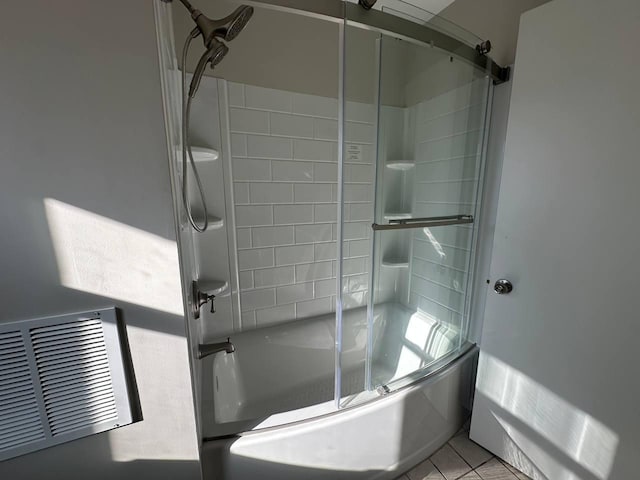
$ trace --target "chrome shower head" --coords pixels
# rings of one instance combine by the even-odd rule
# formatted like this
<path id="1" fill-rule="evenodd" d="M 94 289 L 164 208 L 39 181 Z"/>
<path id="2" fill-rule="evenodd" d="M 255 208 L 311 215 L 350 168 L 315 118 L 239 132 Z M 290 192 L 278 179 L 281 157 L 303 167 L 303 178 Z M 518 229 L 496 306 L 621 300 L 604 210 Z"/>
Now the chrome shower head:
<path id="1" fill-rule="evenodd" d="M 252 16 L 254 10 L 252 6 L 242 5 L 229 15 L 223 19 L 215 20 L 210 19 L 203 14 L 198 10 L 192 11 L 192 16 L 203 36 L 203 40 L 206 47 L 210 48 L 211 41 L 217 37 L 229 41 L 234 40 L 246 25 Z"/>

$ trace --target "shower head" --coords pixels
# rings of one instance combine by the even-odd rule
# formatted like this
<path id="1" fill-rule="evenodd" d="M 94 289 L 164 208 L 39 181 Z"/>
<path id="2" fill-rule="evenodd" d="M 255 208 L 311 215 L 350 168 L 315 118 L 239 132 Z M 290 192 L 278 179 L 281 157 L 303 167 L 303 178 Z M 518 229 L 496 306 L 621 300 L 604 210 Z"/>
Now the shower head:
<path id="1" fill-rule="evenodd" d="M 369 10 L 373 7 L 377 0 L 359 0 L 358 2 L 365 10 Z"/>
<path id="2" fill-rule="evenodd" d="M 194 97 L 196 93 L 205 70 L 207 64 L 210 63 L 212 69 L 225 57 L 229 50 L 229 48 L 222 42 L 215 38 L 214 37 L 210 43 L 211 45 L 201 57 L 194 71 L 189 90 L 189 97 Z"/>
<path id="3" fill-rule="evenodd" d="M 192 11 L 192 17 L 203 36 L 203 40 L 206 47 L 209 48 L 211 43 L 214 38 L 220 38 L 226 41 L 230 41 L 237 37 L 253 15 L 253 6 L 242 5 L 229 15 L 223 19 L 215 20 L 210 19 L 203 14 L 198 10 Z"/>
<path id="4" fill-rule="evenodd" d="M 189 11 L 197 26 L 191 32 L 185 43 L 183 54 L 183 65 L 185 64 L 190 42 L 201 33 L 206 51 L 201 57 L 194 72 L 190 86 L 188 96 L 193 98 L 200 84 L 206 65 L 210 63 L 212 69 L 225 57 L 229 49 L 221 40 L 231 41 L 241 32 L 253 15 L 253 6 L 242 5 L 225 18 L 214 20 L 207 17 L 200 11 L 194 8 L 188 0 L 180 0 Z"/>

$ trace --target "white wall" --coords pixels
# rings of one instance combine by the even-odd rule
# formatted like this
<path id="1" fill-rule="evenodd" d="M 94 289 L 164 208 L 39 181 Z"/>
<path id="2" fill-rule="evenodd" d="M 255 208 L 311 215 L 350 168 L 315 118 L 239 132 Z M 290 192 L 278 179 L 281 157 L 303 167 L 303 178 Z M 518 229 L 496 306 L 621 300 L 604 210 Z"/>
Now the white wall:
<path id="1" fill-rule="evenodd" d="M 640 368 L 635 354 L 640 330 L 635 288 L 639 263 L 637 207 L 640 203 L 638 150 L 640 66 L 637 61 L 637 42 L 640 30 L 640 4 L 634 0 L 556 0 L 522 16 L 508 125 L 491 266 L 491 279 L 508 278 L 515 288 L 508 297 L 487 293 L 471 437 L 520 468 L 535 479 L 636 479 L 640 448 L 638 404 Z"/>
<path id="2" fill-rule="evenodd" d="M 0 19 L 0 63 L 4 68 L 0 81 L 0 225 L 0 323 L 111 305 L 120 306 L 126 326 L 144 420 L 135 424 L 0 463 L 0 477 L 9 479 L 60 478 L 70 479 L 199 478 L 198 451 L 182 308 L 163 119 L 152 2 L 90 2 L 30 0 L 5 4 Z M 77 245 L 58 242 L 56 232 L 78 208 L 89 221 L 76 235 Z M 47 197 L 62 203 L 62 209 L 44 209 Z M 104 234 L 99 241 L 91 236 L 101 229 Z"/>

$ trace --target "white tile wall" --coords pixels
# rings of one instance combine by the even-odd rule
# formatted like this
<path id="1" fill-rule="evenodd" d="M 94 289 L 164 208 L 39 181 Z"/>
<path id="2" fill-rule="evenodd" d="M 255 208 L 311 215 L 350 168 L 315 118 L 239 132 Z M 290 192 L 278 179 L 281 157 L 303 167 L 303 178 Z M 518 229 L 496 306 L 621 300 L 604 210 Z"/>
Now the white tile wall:
<path id="1" fill-rule="evenodd" d="M 250 328 L 328 313 L 335 310 L 336 280 L 337 227 L 338 157 L 338 103 L 336 99 L 230 83 L 229 88 L 231 138 L 243 328 Z M 345 164 L 345 236 L 344 291 L 346 304 L 350 307 L 362 306 L 367 298 L 370 223 L 373 217 L 374 169 L 374 109 L 372 105 L 348 103 L 346 134 L 348 142 L 361 145 L 362 155 L 355 161 Z"/>
<path id="2" fill-rule="evenodd" d="M 485 81 L 479 80 L 412 107 L 415 120 L 415 150 L 416 158 L 413 215 L 421 217 L 460 214 L 474 214 L 480 163 L 480 147 Z M 472 229 L 466 226 L 436 227 L 428 232 L 416 231 L 413 235 L 410 288 L 410 303 L 442 321 L 460 326 L 464 312 L 464 299 L 469 263 Z"/>

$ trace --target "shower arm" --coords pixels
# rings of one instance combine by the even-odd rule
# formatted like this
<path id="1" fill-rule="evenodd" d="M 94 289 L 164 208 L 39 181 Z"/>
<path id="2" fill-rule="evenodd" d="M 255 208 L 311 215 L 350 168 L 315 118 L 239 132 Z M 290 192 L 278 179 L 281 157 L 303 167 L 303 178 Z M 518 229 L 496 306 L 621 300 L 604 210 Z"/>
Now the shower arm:
<path id="1" fill-rule="evenodd" d="M 192 16 L 193 16 L 196 11 L 197 13 L 197 11 L 191 4 L 188 0 L 180 0 L 181 3 L 188 9 Z M 168 0 L 168 2 L 171 2 L 173 0 Z"/>

